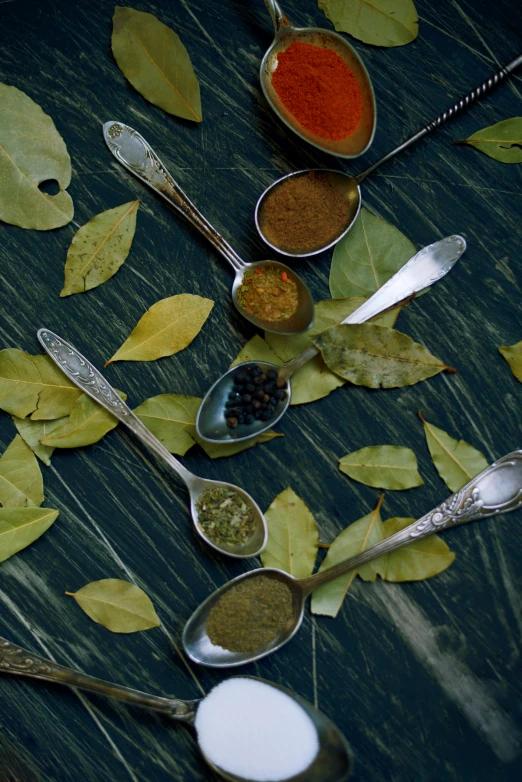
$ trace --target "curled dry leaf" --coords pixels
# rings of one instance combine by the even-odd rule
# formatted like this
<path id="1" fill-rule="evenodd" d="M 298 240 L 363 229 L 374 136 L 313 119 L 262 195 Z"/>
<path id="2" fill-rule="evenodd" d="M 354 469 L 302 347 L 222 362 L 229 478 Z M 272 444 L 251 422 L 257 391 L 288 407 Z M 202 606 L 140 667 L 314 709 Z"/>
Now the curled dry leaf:
<path id="1" fill-rule="evenodd" d="M 368 44 L 384 47 L 394 47 L 404 45 L 414 40 L 418 34 L 418 15 L 413 0 L 318 0 L 318 6 L 334 25 L 336 30 L 348 33 L 355 38 Z"/>
<path id="2" fill-rule="evenodd" d="M 37 507 L 41 505 L 44 499 L 42 475 L 36 457 L 20 435 L 16 435 L 14 439 L 0 458 L 0 503 L 5 507 Z"/>
<path id="3" fill-rule="evenodd" d="M 316 337 L 315 344 L 319 348 L 326 363 L 331 370 L 352 383 L 373 388 L 390 388 L 411 385 L 431 377 L 444 370 L 455 371 L 430 353 L 422 346 L 401 332 L 371 323 L 355 325 L 344 325 L 331 328 Z"/>
<path id="4" fill-rule="evenodd" d="M 463 440 L 458 441 L 439 428 L 428 422 L 418 413 L 423 423 L 427 444 L 431 457 L 440 476 L 452 492 L 456 492 L 477 475 L 489 466 L 484 455 Z"/>
<path id="5" fill-rule="evenodd" d="M 67 254 L 64 286 L 59 296 L 63 297 L 92 289 L 111 278 L 118 270 L 127 258 L 134 237 L 139 199 L 105 211 L 95 216 L 86 224 L 80 228 L 73 238 Z"/>
<path id="6" fill-rule="evenodd" d="M 71 179 L 71 162 L 67 149 L 52 120 L 29 96 L 12 86 L 0 83 L 0 115 L 2 119 L 0 126 L 0 219 L 23 228 L 42 230 L 48 230 L 64 226 L 72 220 L 74 209 L 72 199 L 66 191 Z M 60 190 L 55 196 L 40 191 L 38 185 L 47 180 L 57 180 Z"/>
<path id="7" fill-rule="evenodd" d="M 87 584 L 75 593 L 66 592 L 65 594 L 73 597 L 88 616 L 94 621 L 101 624 L 114 633 L 130 633 L 149 629 L 159 626 L 160 622 L 150 599 L 143 590 L 133 584 L 117 579 L 104 579 Z"/>
<path id="8" fill-rule="evenodd" d="M 289 486 L 275 498 L 265 513 L 268 530 L 268 541 L 266 547 L 261 555 L 261 560 L 264 567 L 281 569 L 297 578 L 305 578 L 312 574 L 318 550 L 318 529 L 312 513 L 303 501 Z"/>
<path id="9" fill-rule="evenodd" d="M 412 242 L 394 226 L 362 208 L 356 223 L 348 233 L 335 247 L 330 272 L 330 290 L 333 298 L 339 298 L 358 296 L 369 297 L 374 293 L 389 279 L 417 252 Z"/>
<path id="10" fill-rule="evenodd" d="M 453 143 L 470 145 L 496 160 L 505 163 L 522 163 L 522 117 L 514 117 L 499 122 L 476 132 L 466 139 Z"/>
<path id="11" fill-rule="evenodd" d="M 43 445 L 42 441 L 45 437 L 50 435 L 54 430 L 63 425 L 67 417 L 51 420 L 36 421 L 29 418 L 22 419 L 15 416 L 11 416 L 19 433 L 26 443 L 37 456 L 49 467 L 51 463 L 51 457 L 55 447 Z"/>
<path id="12" fill-rule="evenodd" d="M 499 351 L 508 364 L 513 374 L 518 381 L 522 383 L 522 341 L 510 346 L 502 346 L 498 348 Z"/>
<path id="13" fill-rule="evenodd" d="M 168 112 L 186 119 L 200 122 L 202 118 L 199 83 L 196 76 L 188 53 L 177 34 L 153 15 L 127 7 L 116 7 L 113 19 L 112 50 L 118 66 L 135 89 L 142 94 L 144 98 Z"/>
<path id="14" fill-rule="evenodd" d="M 45 437 L 42 441 L 43 446 L 55 448 L 71 448 L 82 447 L 96 443 L 106 434 L 117 426 L 119 420 L 86 394 L 82 394 L 75 404 L 70 415 L 61 426 Z M 120 397 L 125 401 L 127 395 L 117 390 Z"/>
<path id="15" fill-rule="evenodd" d="M 380 446 L 369 446 L 341 457 L 339 461 L 339 469 L 353 479 L 372 487 L 393 490 L 409 489 L 423 484 L 423 480 L 418 471 L 417 457 L 410 448 L 387 445 Z"/>
<path id="16" fill-rule="evenodd" d="M 13 415 L 23 418 L 30 414 L 33 420 L 48 420 L 60 418 L 69 414 L 82 391 L 65 376 L 48 356 L 40 355 L 33 356 L 14 348 L 0 351 L 0 408 Z"/>
<path id="17" fill-rule="evenodd" d="M 0 562 L 4 561 L 14 554 L 27 547 L 42 535 L 53 523 L 57 517 L 59 512 L 48 508 L 19 507 L 17 508 L 0 508 Z"/>
<path id="18" fill-rule="evenodd" d="M 179 294 L 156 302 L 142 317 L 128 338 L 109 361 L 105 365 L 115 361 L 150 361 L 177 353 L 187 347 L 199 333 L 214 306 L 214 301 L 193 294 Z"/>

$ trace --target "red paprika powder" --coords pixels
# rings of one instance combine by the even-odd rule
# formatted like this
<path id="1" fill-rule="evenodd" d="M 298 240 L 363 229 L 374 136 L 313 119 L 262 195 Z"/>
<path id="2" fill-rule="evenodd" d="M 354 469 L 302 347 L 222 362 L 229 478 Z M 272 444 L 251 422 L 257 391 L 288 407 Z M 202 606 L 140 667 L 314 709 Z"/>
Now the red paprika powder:
<path id="1" fill-rule="evenodd" d="M 361 92 L 354 74 L 342 58 L 331 49 L 295 41 L 283 52 L 277 55 L 277 67 L 272 76 L 272 85 L 286 109 L 309 131 L 320 137 L 334 141 L 340 141 L 353 133 L 361 119 L 363 102 Z"/>

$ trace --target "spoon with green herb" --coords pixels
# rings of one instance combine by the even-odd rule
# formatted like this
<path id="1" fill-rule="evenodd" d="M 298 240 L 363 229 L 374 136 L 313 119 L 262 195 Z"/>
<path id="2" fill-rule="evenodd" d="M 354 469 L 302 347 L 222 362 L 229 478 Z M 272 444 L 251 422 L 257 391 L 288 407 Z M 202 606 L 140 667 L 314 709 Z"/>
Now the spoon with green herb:
<path id="1" fill-rule="evenodd" d="M 183 643 L 186 652 L 193 661 L 215 668 L 238 666 L 255 661 L 281 648 L 297 633 L 303 618 L 306 599 L 313 590 L 338 578 L 377 558 L 425 537 L 463 523 L 513 511 L 522 506 L 522 449 L 505 456 L 487 468 L 456 493 L 427 514 L 408 526 L 357 555 L 307 578 L 298 579 L 280 569 L 260 568 L 235 578 L 216 591 L 199 606 L 185 625 Z"/>
<path id="2" fill-rule="evenodd" d="M 289 381 L 293 374 L 307 362 L 319 354 L 319 350 L 313 343 L 290 361 L 280 366 L 260 361 L 245 362 L 237 365 L 221 376 L 211 387 L 204 397 L 196 418 L 197 433 L 203 439 L 214 443 L 235 442 L 247 440 L 268 430 L 280 420 L 287 410 L 291 400 L 291 386 Z M 438 281 L 450 271 L 466 249 L 464 237 L 453 235 L 421 249 L 374 294 L 341 323 L 346 324 L 360 324 L 372 318 Z M 316 337 L 320 330 L 310 336 Z"/>
<path id="3" fill-rule="evenodd" d="M 196 531 L 203 540 L 215 550 L 236 558 L 253 557 L 260 553 L 266 545 L 267 537 L 266 521 L 259 507 L 247 492 L 233 484 L 201 478 L 185 468 L 150 431 L 125 403 L 98 370 L 71 345 L 54 333 L 46 329 L 39 329 L 38 338 L 47 352 L 66 376 L 82 390 L 122 422 L 184 482 L 189 492 L 191 514 Z"/>

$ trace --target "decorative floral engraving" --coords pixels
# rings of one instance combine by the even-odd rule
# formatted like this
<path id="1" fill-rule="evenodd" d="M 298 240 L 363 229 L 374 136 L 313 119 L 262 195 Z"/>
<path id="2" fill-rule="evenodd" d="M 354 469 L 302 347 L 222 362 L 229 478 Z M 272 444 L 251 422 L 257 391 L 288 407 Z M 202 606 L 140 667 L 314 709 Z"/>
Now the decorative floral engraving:
<path id="1" fill-rule="evenodd" d="M 13 673 L 25 673 L 31 675 L 47 675 L 52 672 L 52 668 L 48 662 L 33 655 L 29 652 L 19 647 L 4 639 L 0 639 L 0 670 L 4 670 Z"/>
<path id="2" fill-rule="evenodd" d="M 108 136 L 113 139 L 118 137 L 122 133 L 123 129 L 123 127 L 119 124 L 115 123 L 111 125 L 107 131 Z"/>

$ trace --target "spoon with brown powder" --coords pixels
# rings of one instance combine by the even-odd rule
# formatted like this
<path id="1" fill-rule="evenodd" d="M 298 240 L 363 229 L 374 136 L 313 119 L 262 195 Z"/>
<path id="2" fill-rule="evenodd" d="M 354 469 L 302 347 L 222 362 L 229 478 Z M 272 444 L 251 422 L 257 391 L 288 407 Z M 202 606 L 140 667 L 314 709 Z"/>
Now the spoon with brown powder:
<path id="1" fill-rule="evenodd" d="M 193 661 L 215 668 L 238 666 L 257 660 L 281 648 L 296 634 L 302 622 L 306 600 L 312 591 L 348 573 L 373 560 L 408 544 L 463 523 L 513 511 L 522 506 L 522 449 L 506 455 L 491 465 L 443 503 L 410 525 L 359 554 L 307 578 L 298 579 L 283 571 L 271 568 L 261 568 L 235 578 L 216 591 L 199 606 L 185 625 L 183 643 L 186 652 Z"/>

